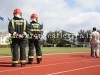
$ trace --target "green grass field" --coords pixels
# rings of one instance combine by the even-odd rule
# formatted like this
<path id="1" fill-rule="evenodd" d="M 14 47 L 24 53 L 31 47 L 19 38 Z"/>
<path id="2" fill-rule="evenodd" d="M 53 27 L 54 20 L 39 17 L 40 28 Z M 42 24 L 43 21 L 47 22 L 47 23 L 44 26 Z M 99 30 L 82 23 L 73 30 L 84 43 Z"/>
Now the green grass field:
<path id="1" fill-rule="evenodd" d="M 68 53 L 81 52 L 89 52 L 90 50 L 90 48 L 85 48 L 81 47 L 77 48 L 79 47 L 72 48 L 68 47 L 42 47 L 42 53 L 45 54 L 58 53 Z M 11 51 L 10 48 L 0 48 L 0 56 L 10 56 L 11 55 Z M 28 48 L 26 48 L 26 52 L 28 52 Z"/>

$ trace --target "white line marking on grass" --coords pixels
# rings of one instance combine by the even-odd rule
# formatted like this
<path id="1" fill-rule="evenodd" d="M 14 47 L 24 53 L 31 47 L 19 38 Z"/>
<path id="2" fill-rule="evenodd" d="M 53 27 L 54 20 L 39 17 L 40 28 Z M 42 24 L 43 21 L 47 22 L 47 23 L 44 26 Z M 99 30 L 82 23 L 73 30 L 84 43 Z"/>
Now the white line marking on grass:
<path id="1" fill-rule="evenodd" d="M 55 75 L 65 73 L 76 71 L 87 69 L 91 68 L 100 67 L 100 65 L 94 65 L 96 66 L 91 66 L 80 68 L 70 70 L 58 72 L 49 74 L 47 75 Z"/>
<path id="2" fill-rule="evenodd" d="M 79 61 L 66 62 L 61 63 L 49 64 L 38 66 L 27 67 L 14 69 L 6 70 L 0 71 L 1 72 L 8 72 L 20 70 L 26 69 L 30 69 L 36 67 L 44 67 L 57 65 L 69 63 L 81 62 L 85 62 L 90 60 L 81 60 Z M 92 60 L 94 59 L 89 59 Z"/>

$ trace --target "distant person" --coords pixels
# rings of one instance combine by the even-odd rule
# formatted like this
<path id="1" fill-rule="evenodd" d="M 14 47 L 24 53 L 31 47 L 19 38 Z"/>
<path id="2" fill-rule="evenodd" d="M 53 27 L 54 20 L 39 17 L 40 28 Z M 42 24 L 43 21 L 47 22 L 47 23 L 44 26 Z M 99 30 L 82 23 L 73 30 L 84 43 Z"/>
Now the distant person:
<path id="1" fill-rule="evenodd" d="M 93 30 L 90 37 L 90 42 L 92 51 L 90 52 L 94 52 L 92 54 L 93 57 L 99 58 L 100 54 L 99 53 L 99 46 L 100 40 L 100 36 L 99 32 L 96 31 L 96 27 L 93 27 Z"/>
<path id="2" fill-rule="evenodd" d="M 25 49 L 27 44 L 27 40 L 26 36 L 27 38 L 28 29 L 28 25 L 27 21 L 22 18 L 22 13 L 20 9 L 15 9 L 13 12 L 13 16 L 14 16 L 12 20 L 10 20 L 8 27 L 8 31 L 11 35 L 12 39 L 11 38 L 12 42 L 12 46 L 11 44 L 12 52 L 12 66 L 15 67 L 17 66 L 18 62 L 18 58 L 19 52 L 18 54 L 18 49 L 20 46 L 20 63 L 22 67 L 26 65 L 26 50 Z"/>
<path id="3" fill-rule="evenodd" d="M 36 52 L 37 64 L 39 64 L 40 63 L 42 59 L 42 55 L 40 43 L 40 39 L 43 32 L 43 30 L 42 32 L 43 26 L 38 23 L 38 18 L 37 14 L 32 14 L 30 17 L 31 21 L 29 27 L 30 34 L 29 35 L 29 46 L 28 59 L 28 64 L 32 64 L 33 63 L 34 55 L 34 46 L 36 50 Z"/>

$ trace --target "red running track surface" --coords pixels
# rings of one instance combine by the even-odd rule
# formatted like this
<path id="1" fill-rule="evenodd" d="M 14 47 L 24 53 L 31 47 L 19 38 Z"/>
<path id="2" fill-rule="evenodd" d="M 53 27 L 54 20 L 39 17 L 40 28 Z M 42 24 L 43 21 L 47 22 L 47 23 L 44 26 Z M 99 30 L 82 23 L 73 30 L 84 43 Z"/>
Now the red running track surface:
<path id="1" fill-rule="evenodd" d="M 90 57 L 90 54 L 88 53 L 76 53 L 72 54 L 55 54 L 47 55 L 43 55 L 43 60 L 40 64 L 36 64 L 36 59 L 34 59 L 34 63 L 29 65 L 28 63 L 25 67 L 20 67 L 20 64 L 18 64 L 18 67 L 11 67 L 11 57 L 1 57 L 0 60 L 0 75 L 99 75 L 100 71 L 100 58 L 96 58 Z"/>

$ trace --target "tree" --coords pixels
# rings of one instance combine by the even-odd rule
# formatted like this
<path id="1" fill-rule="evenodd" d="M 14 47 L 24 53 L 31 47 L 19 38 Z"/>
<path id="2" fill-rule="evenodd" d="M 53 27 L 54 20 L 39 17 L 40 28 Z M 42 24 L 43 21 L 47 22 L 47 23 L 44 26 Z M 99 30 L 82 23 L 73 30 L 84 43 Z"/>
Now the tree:
<path id="1" fill-rule="evenodd" d="M 59 46 L 65 46 L 67 44 L 72 44 L 73 42 L 73 38 L 74 40 L 73 35 L 73 34 L 65 31 L 63 30 L 59 30 L 61 31 L 57 31 L 51 32 L 51 31 L 47 33 L 46 37 L 47 39 L 47 43 L 52 44 L 57 44 Z"/>
<path id="2" fill-rule="evenodd" d="M 78 32 L 77 41 L 82 43 L 83 42 L 85 41 L 85 30 L 81 30 Z"/>

